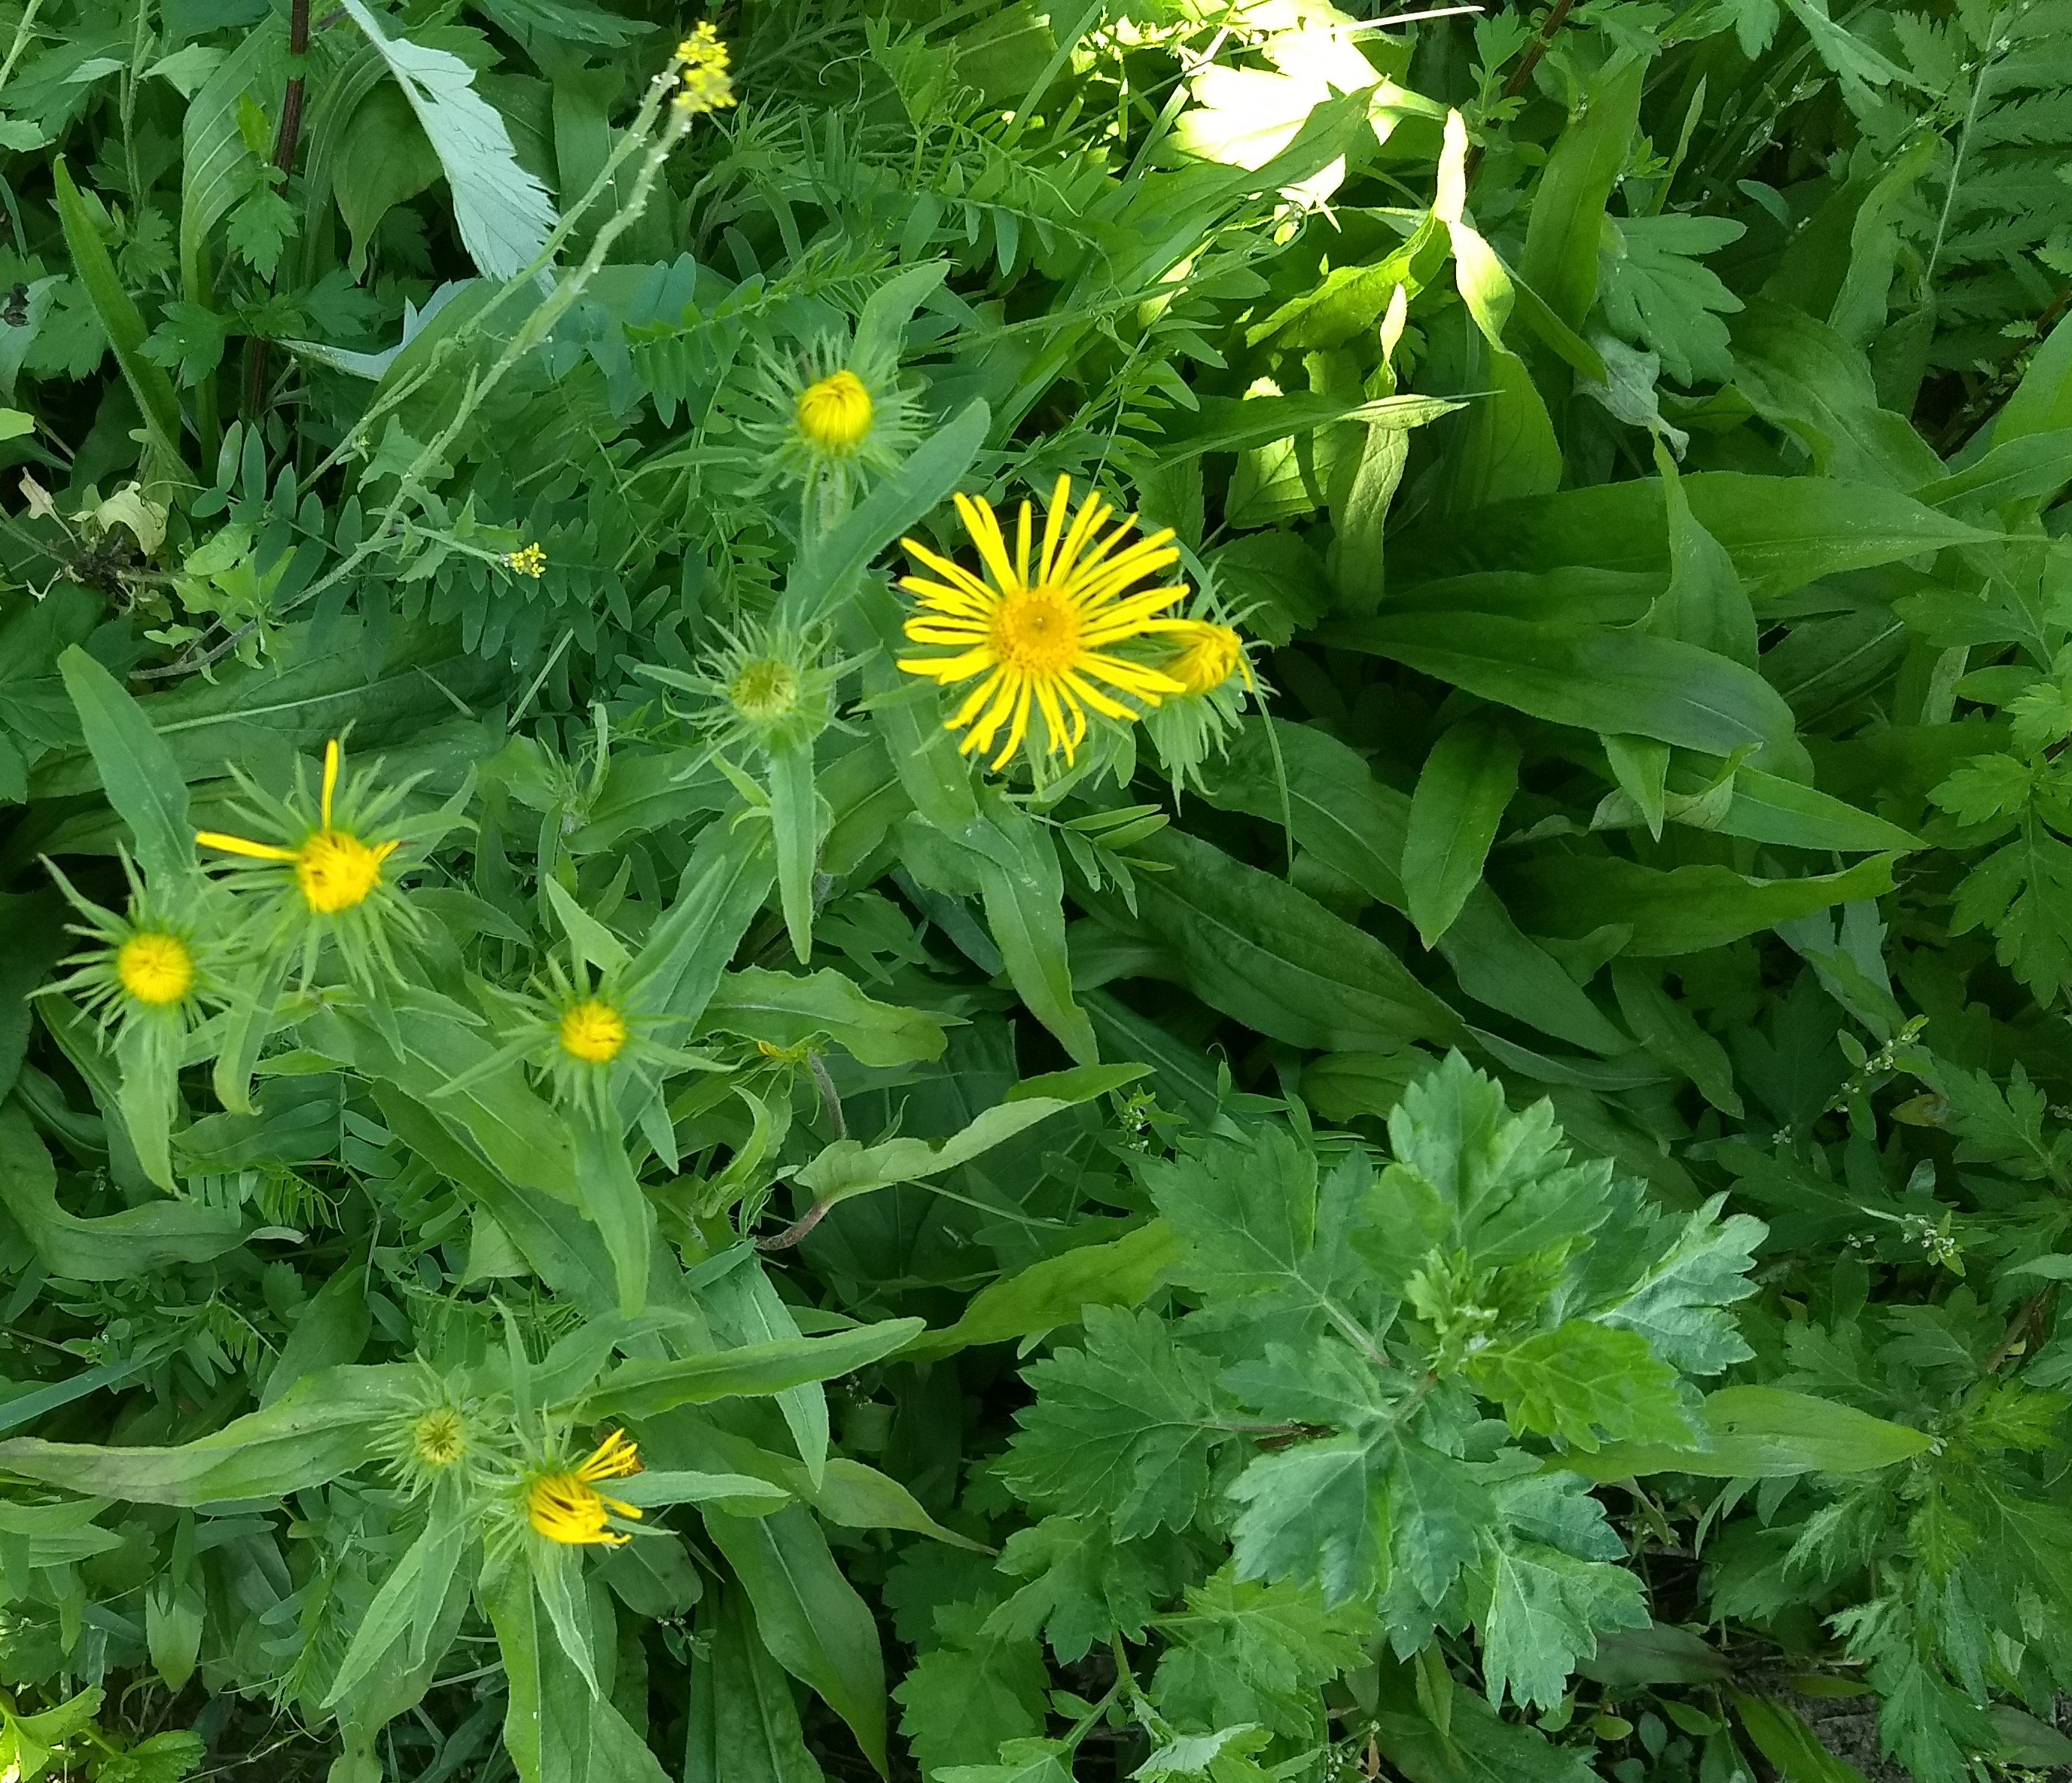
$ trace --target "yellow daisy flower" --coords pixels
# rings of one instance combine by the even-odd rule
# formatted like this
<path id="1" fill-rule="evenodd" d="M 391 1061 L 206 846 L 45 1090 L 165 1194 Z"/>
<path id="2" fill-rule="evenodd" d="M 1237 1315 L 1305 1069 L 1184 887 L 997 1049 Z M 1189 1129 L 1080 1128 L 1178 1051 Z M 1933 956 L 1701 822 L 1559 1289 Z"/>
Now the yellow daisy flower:
<path id="1" fill-rule="evenodd" d="M 795 403 L 796 423 L 800 434 L 823 450 L 841 452 L 852 451 L 870 433 L 875 408 L 868 390 L 857 374 L 845 367 L 805 387 Z"/>
<path id="2" fill-rule="evenodd" d="M 331 915 L 358 906 L 380 884 L 382 865 L 401 843 L 395 839 L 370 846 L 350 832 L 334 827 L 331 810 L 342 759 L 340 744 L 334 737 L 326 746 L 318 828 L 294 849 L 216 832 L 198 832 L 195 839 L 199 844 L 246 857 L 290 865 L 305 904 L 311 913 Z"/>
<path id="3" fill-rule="evenodd" d="M 197 972 L 192 954 L 180 937 L 165 931 L 139 930 L 121 944 L 115 957 L 115 972 L 123 989 L 142 1003 L 157 1008 L 184 999 L 195 984 Z"/>
<path id="4" fill-rule="evenodd" d="M 901 542 L 918 562 L 941 580 L 909 576 L 899 585 L 919 596 L 922 611 L 906 622 L 905 635 L 915 643 L 945 647 L 952 654 L 901 657 L 899 668 L 948 685 L 984 677 L 947 721 L 945 728 L 968 730 L 960 752 L 988 750 L 1005 726 L 1006 737 L 989 766 L 997 772 L 1014 755 L 1027 733 L 1032 706 L 1042 713 L 1046 753 L 1063 752 L 1069 765 L 1087 731 L 1087 708 L 1113 720 L 1133 721 L 1139 714 L 1117 694 L 1150 706 L 1188 689 L 1170 672 L 1114 653 L 1112 647 L 1141 636 L 1183 629 L 1190 622 L 1161 616 L 1189 593 L 1184 583 L 1129 592 L 1179 559 L 1170 528 L 1124 545 L 1138 519 L 1130 516 L 1104 537 L 1096 537 L 1115 510 L 1093 492 L 1071 514 L 1070 478 L 1060 475 L 1049 501 L 1040 550 L 1032 561 L 1033 518 L 1030 503 L 1022 503 L 1013 557 L 990 503 L 957 495 L 957 511 L 978 551 L 988 581 L 908 538 Z"/>
<path id="5" fill-rule="evenodd" d="M 589 1457 L 574 1467 L 537 1474 L 525 1493 L 530 1526 L 551 1540 L 567 1545 L 621 1545 L 630 1538 L 608 1527 L 610 1514 L 638 1521 L 642 1514 L 638 1508 L 597 1491 L 595 1483 L 640 1471 L 635 1444 L 620 1431 L 613 1432 Z"/>
<path id="6" fill-rule="evenodd" d="M 609 1002 L 593 996 L 570 1006 L 561 1017 L 557 1035 L 561 1050 L 574 1058 L 594 1064 L 608 1063 L 618 1055 L 627 1042 L 629 1029 L 623 1014 Z"/>

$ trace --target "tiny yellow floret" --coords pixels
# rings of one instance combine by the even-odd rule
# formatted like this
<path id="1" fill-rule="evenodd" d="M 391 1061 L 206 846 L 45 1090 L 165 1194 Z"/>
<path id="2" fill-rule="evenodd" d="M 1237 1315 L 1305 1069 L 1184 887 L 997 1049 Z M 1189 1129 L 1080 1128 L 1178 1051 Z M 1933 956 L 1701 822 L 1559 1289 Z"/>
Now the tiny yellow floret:
<path id="1" fill-rule="evenodd" d="M 676 47 L 676 56 L 680 66 L 680 88 L 672 102 L 679 111 L 695 115 L 732 106 L 737 102 L 732 91 L 728 50 L 709 22 L 702 23 Z"/>
<path id="2" fill-rule="evenodd" d="M 640 1471 L 635 1445 L 621 1432 L 616 1432 L 576 1468 L 553 1470 L 536 1476 L 526 1491 L 526 1504 L 531 1527 L 551 1540 L 567 1545 L 621 1545 L 629 1538 L 609 1528 L 608 1513 L 637 1521 L 642 1514 L 639 1508 L 596 1491 L 595 1482 Z"/>
<path id="3" fill-rule="evenodd" d="M 536 541 L 505 555 L 503 561 L 508 568 L 519 573 L 536 580 L 543 575 L 548 560 L 542 546 Z"/>
<path id="4" fill-rule="evenodd" d="M 853 450 L 869 435 L 874 417 L 874 405 L 867 388 L 854 372 L 844 368 L 804 388 L 796 403 L 796 420 L 800 433 L 812 445 L 828 452 L 844 453 Z"/>
<path id="5" fill-rule="evenodd" d="M 1163 670 L 1190 694 L 1204 694 L 1222 685 L 1244 663 L 1240 635 L 1230 627 L 1207 621 L 1188 621 L 1186 630 L 1175 633 L 1174 640 L 1182 645 L 1179 653 L 1163 665 Z"/>
<path id="6" fill-rule="evenodd" d="M 568 1055 L 592 1063 L 604 1064 L 615 1058 L 625 1045 L 629 1034 L 625 1020 L 619 1012 L 600 999 L 589 998 L 570 1007 L 561 1017 L 558 1030 L 560 1046 Z"/>
<path id="7" fill-rule="evenodd" d="M 191 954 L 179 938 L 163 931 L 138 931 L 122 943 L 117 954 L 117 974 L 124 989 L 138 1001 L 154 1007 L 175 1003 L 187 995 L 195 983 L 195 969 Z"/>

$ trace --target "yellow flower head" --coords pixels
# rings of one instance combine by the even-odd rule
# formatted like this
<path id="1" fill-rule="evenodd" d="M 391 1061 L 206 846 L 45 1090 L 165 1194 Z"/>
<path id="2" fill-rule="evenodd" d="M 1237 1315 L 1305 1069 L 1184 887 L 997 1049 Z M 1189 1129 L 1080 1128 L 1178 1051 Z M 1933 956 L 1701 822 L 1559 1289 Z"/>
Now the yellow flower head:
<path id="1" fill-rule="evenodd" d="M 681 87 L 672 102 L 681 112 L 697 115 L 736 105 L 731 85 L 729 51 L 709 21 L 700 23 L 676 48 Z"/>
<path id="2" fill-rule="evenodd" d="M 371 846 L 332 823 L 332 805 L 342 761 L 339 742 L 335 738 L 326 744 L 319 827 L 297 848 L 290 848 L 215 832 L 197 832 L 197 844 L 239 856 L 291 865 L 305 905 L 311 913 L 329 915 L 347 910 L 362 903 L 381 882 L 382 864 L 401 844 L 393 840 Z"/>
<path id="3" fill-rule="evenodd" d="M 1098 537 L 1115 510 L 1092 492 L 1072 514 L 1070 478 L 1059 476 L 1049 503 L 1040 548 L 1032 558 L 1033 518 L 1030 503 L 1022 503 L 1013 557 L 990 503 L 957 495 L 956 508 L 988 573 L 986 580 L 908 538 L 904 548 L 939 581 L 910 575 L 900 585 L 920 597 L 921 611 L 906 622 L 905 635 L 915 643 L 945 648 L 950 654 L 901 657 L 899 668 L 948 685 L 984 677 L 949 718 L 945 728 L 968 730 L 961 752 L 987 750 L 1005 726 L 1006 735 L 990 766 L 1001 770 L 1023 743 L 1033 706 L 1042 714 L 1046 753 L 1063 752 L 1069 765 L 1087 730 L 1086 709 L 1124 722 L 1138 715 L 1117 693 L 1155 708 L 1162 698 L 1188 691 L 1172 674 L 1115 653 L 1112 647 L 1136 638 L 1182 629 L 1190 622 L 1161 616 L 1189 592 L 1183 584 L 1129 591 L 1178 561 L 1170 529 L 1124 545 L 1137 522 L 1134 516 Z"/>
<path id="4" fill-rule="evenodd" d="M 1231 627 L 1209 621 L 1190 620 L 1181 622 L 1186 629 L 1174 632 L 1174 641 L 1181 647 L 1178 654 L 1162 665 L 1164 672 L 1180 684 L 1188 695 L 1204 694 L 1223 684 L 1234 672 L 1241 672 L 1248 687 L 1252 677 L 1245 663 L 1240 635 Z"/>
<path id="5" fill-rule="evenodd" d="M 426 1467 L 441 1470 L 451 1467 L 462 1458 L 467 1449 L 467 1429 L 459 1411 L 450 1406 L 438 1406 L 420 1415 L 410 1425 L 411 1447 L 415 1459 Z"/>
<path id="6" fill-rule="evenodd" d="M 638 1521 L 642 1514 L 638 1508 L 598 1492 L 594 1483 L 639 1471 L 636 1447 L 622 1432 L 615 1432 L 586 1459 L 575 1467 L 539 1473 L 526 1491 L 526 1506 L 531 1527 L 551 1540 L 568 1545 L 620 1545 L 629 1538 L 609 1528 L 610 1514 Z"/>
<path id="7" fill-rule="evenodd" d="M 807 386 L 799 395 L 795 405 L 796 425 L 803 438 L 823 450 L 841 453 L 853 451 L 869 435 L 874 417 L 874 405 L 868 389 L 854 372 L 845 368 Z"/>
<path id="8" fill-rule="evenodd" d="M 557 1031 L 561 1050 L 571 1057 L 593 1064 L 606 1064 L 615 1058 L 627 1041 L 628 1027 L 623 1014 L 608 1002 L 593 996 L 572 1004 L 561 1017 Z"/>
<path id="9" fill-rule="evenodd" d="M 194 958 L 180 938 L 163 931 L 138 931 L 121 943 L 116 955 L 115 969 L 122 988 L 138 1001 L 156 1008 L 180 1001 L 193 988 L 196 976 Z"/>
<path id="10" fill-rule="evenodd" d="M 536 580 L 543 576 L 548 559 L 542 546 L 536 541 L 504 555 L 503 561 L 506 565 L 515 572 Z"/>

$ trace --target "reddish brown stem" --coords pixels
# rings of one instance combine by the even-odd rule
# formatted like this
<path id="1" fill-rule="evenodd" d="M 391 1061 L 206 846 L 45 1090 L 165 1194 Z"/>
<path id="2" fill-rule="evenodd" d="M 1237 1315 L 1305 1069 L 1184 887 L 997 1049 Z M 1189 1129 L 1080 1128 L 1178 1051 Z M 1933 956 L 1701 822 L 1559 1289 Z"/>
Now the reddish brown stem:
<path id="1" fill-rule="evenodd" d="M 1540 31 L 1501 92 L 1504 99 L 1515 97 L 1524 90 L 1536 69 L 1569 13 L 1574 0 L 1556 0 Z"/>
<path id="2" fill-rule="evenodd" d="M 755 1239 L 755 1246 L 758 1251 L 767 1252 L 789 1248 L 796 1245 L 811 1233 L 834 1204 L 829 1201 L 816 1203 L 791 1226 L 771 1238 Z"/>
<path id="3" fill-rule="evenodd" d="M 292 0 L 289 51 L 294 72 L 286 83 L 272 160 L 284 183 L 294 170 L 304 109 L 305 76 L 302 71 L 310 37 L 310 0 Z M 259 420 L 265 394 L 269 342 L 256 336 L 248 341 L 245 356 L 244 399 L 241 411 L 248 419 Z"/>

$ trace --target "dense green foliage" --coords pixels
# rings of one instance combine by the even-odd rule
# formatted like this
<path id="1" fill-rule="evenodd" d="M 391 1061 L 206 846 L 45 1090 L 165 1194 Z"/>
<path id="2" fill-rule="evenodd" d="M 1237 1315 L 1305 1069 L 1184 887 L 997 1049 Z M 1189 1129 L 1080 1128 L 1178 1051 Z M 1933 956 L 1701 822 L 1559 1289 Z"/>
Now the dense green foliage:
<path id="1" fill-rule="evenodd" d="M 2059 1285 L 2072 1275 L 2072 0 L 1631 0 L 1363 21 L 1318 0 L 744 0 L 702 22 L 572 1 L 7 0 L 0 97 L 0 1776 L 171 1783 L 187 1774 L 454 1783 L 1067 1782 L 1404 1777 L 1414 1783 L 1846 1783 L 1864 1766 L 1934 1782 L 2072 1761 L 2053 1715 L 2072 1679 L 2071 1342 Z M 902 582 L 969 577 L 990 501 L 1013 528 L 1063 478 L 1171 532 L 1186 594 L 1133 612 L 1097 680 L 985 717 Z"/>

